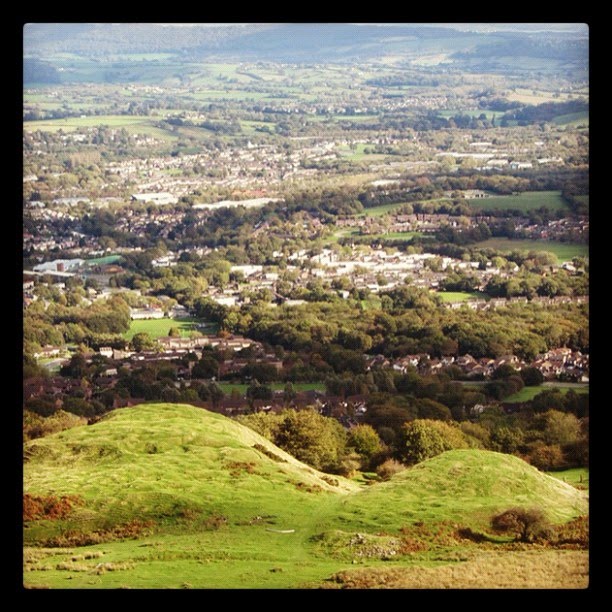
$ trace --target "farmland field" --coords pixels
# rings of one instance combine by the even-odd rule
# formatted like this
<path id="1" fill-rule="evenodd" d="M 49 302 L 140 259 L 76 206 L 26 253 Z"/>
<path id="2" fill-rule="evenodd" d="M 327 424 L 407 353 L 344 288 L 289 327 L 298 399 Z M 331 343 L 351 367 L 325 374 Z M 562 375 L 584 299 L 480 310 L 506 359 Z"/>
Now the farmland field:
<path id="1" fill-rule="evenodd" d="M 370 217 L 378 217 L 383 216 L 392 212 L 400 208 L 406 204 L 401 202 L 399 203 L 389 204 L 385 204 L 364 209 L 364 215 Z"/>
<path id="2" fill-rule="evenodd" d="M 581 490 L 589 490 L 589 468 L 573 468 L 570 469 L 552 472 L 548 472 L 549 475 L 572 485 Z"/>
<path id="3" fill-rule="evenodd" d="M 589 384 L 570 384 L 566 386 L 558 386 L 553 383 L 537 386 L 525 387 L 520 391 L 504 399 L 504 402 L 513 403 L 520 403 L 529 401 L 542 392 L 554 389 L 558 390 L 563 394 L 567 393 L 571 388 L 575 393 L 585 394 L 589 393 Z"/>
<path id="4" fill-rule="evenodd" d="M 506 111 L 495 111 L 484 109 L 480 109 L 466 110 L 462 109 L 460 110 L 443 110 L 438 112 L 438 115 L 442 117 L 447 118 L 453 117 L 457 115 L 465 115 L 477 118 L 484 114 L 488 120 L 500 117 L 504 115 Z"/>
<path id="5" fill-rule="evenodd" d="M 470 199 L 469 204 L 473 207 L 486 210 L 494 210 L 515 209 L 523 211 L 535 210 L 542 207 L 545 207 L 551 210 L 567 210 L 568 206 L 562 197 L 560 191 L 543 191 L 539 192 L 527 191 L 517 195 L 499 196 L 495 196 L 479 199 Z"/>
<path id="6" fill-rule="evenodd" d="M 489 248 L 507 252 L 512 251 L 546 251 L 554 253 L 560 262 L 569 261 L 575 257 L 588 256 L 589 248 L 587 244 L 571 243 L 564 243 L 555 241 L 537 240 L 511 240 L 507 238 L 491 238 L 485 241 L 477 243 L 473 246 L 481 248 Z"/>
<path id="7" fill-rule="evenodd" d="M 131 321 L 130 328 L 123 336 L 126 340 L 131 340 L 135 334 L 143 332 L 149 334 L 152 338 L 156 338 L 168 336 L 169 330 L 174 327 L 179 328 L 182 337 L 188 337 L 191 331 L 196 331 L 204 332 L 203 328 L 198 328 L 197 325 L 200 321 L 191 317 L 177 319 L 168 319 L 170 318 L 147 320 L 137 320 Z"/>
<path id="8" fill-rule="evenodd" d="M 589 111 L 583 111 L 581 112 L 571 113 L 557 116 L 553 119 L 553 123 L 560 125 L 566 125 L 570 124 L 575 125 L 584 124 L 588 126 L 589 124 Z"/>
<path id="9" fill-rule="evenodd" d="M 62 119 L 31 121 L 24 121 L 23 126 L 25 131 L 40 131 L 56 132 L 61 129 L 65 132 L 73 132 L 80 128 L 96 127 L 102 125 L 108 126 L 112 128 L 125 128 L 129 133 L 147 135 L 164 140 L 170 140 L 178 137 L 169 131 L 154 125 L 159 122 L 159 118 L 150 118 L 126 115 L 93 115 L 85 117 L 73 117 Z"/>
<path id="10" fill-rule="evenodd" d="M 487 294 L 478 291 L 472 292 L 460 292 L 442 291 L 438 291 L 433 294 L 440 297 L 443 303 L 447 303 L 462 302 L 475 299 L 483 299 L 487 297 Z"/>

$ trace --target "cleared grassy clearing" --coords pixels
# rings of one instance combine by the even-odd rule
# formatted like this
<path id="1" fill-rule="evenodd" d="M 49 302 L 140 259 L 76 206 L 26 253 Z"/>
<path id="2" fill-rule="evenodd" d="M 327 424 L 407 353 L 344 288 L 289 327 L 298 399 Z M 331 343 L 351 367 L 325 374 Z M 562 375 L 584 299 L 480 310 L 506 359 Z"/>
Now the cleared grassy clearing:
<path id="1" fill-rule="evenodd" d="M 553 210 L 568 210 L 568 205 L 562 197 L 560 191 L 543 191 L 539 192 L 527 191 L 516 195 L 500 196 L 495 196 L 479 199 L 470 199 L 468 202 L 471 207 L 487 210 L 516 209 L 523 211 L 534 210 L 543 207 Z"/>
<path id="2" fill-rule="evenodd" d="M 589 394 L 589 384 L 574 384 L 567 386 L 557 386 L 553 384 L 547 384 L 538 386 L 525 387 L 520 391 L 504 399 L 505 402 L 512 403 L 520 403 L 529 401 L 539 394 L 545 391 L 555 389 L 559 390 L 562 394 L 566 394 L 570 389 L 577 393 L 584 394 Z"/>
<path id="3" fill-rule="evenodd" d="M 469 300 L 478 299 L 483 299 L 487 297 L 487 294 L 478 291 L 472 292 L 461 292 L 439 291 L 434 294 L 440 297 L 443 303 L 449 303 L 464 302 Z"/>
<path id="4" fill-rule="evenodd" d="M 514 251 L 545 251 L 554 253 L 560 262 L 570 261 L 575 257 L 588 256 L 589 252 L 589 248 L 587 244 L 569 243 L 564 243 L 555 241 L 537 240 L 511 240 L 507 238 L 490 238 L 488 240 L 476 243 L 474 246 L 481 248 L 489 248 L 507 252 Z"/>
<path id="5" fill-rule="evenodd" d="M 148 333 L 153 339 L 168 336 L 170 329 L 174 327 L 179 329 L 182 337 L 189 337 L 190 332 L 197 331 L 204 331 L 196 325 L 201 322 L 191 317 L 186 318 L 176 319 L 167 318 L 148 320 L 135 320 L 131 321 L 130 328 L 123 336 L 126 340 L 131 340 L 136 333 Z"/>
<path id="6" fill-rule="evenodd" d="M 584 111 L 582 112 L 571 113 L 567 114 L 558 116 L 553 119 L 553 123 L 560 125 L 575 125 L 582 124 L 589 125 L 589 111 Z"/>

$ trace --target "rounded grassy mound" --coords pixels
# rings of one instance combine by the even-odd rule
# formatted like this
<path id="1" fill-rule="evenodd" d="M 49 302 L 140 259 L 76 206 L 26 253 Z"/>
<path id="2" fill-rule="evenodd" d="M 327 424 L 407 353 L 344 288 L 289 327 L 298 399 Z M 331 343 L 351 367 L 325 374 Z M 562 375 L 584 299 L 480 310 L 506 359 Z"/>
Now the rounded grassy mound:
<path id="1" fill-rule="evenodd" d="M 325 475 L 300 462 L 252 430 L 228 418 L 193 406 L 161 403 L 116 410 L 94 425 L 75 428 L 28 443 L 25 447 L 24 492 L 33 495 L 78 496 L 84 503 L 75 510 L 74 521 L 84 526 L 123 523 L 133 519 L 171 522 L 189 517 L 223 516 L 230 521 L 248 521 L 263 515 L 281 516 L 287 508 L 303 508 L 307 514 L 314 499 L 357 490 L 358 486 L 344 479 Z"/>
<path id="2" fill-rule="evenodd" d="M 449 451 L 419 464 L 394 476 L 390 481 L 378 484 L 340 501 L 339 517 L 343 522 L 360 523 L 364 528 L 393 529 L 418 521 L 451 521 L 465 525 L 484 526 L 494 513 L 516 506 L 541 508 L 552 522 L 562 522 L 588 512 L 588 498 L 586 494 L 563 482 L 539 471 L 517 457 L 489 451 L 468 449 Z"/>

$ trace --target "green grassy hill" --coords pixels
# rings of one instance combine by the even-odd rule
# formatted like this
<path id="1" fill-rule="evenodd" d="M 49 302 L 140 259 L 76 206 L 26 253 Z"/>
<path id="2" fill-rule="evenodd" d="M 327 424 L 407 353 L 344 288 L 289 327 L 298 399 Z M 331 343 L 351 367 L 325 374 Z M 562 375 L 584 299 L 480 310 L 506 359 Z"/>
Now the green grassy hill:
<path id="1" fill-rule="evenodd" d="M 358 486 L 344 479 L 334 478 L 338 485 L 334 486 L 324 479 L 325 475 L 298 461 L 250 429 L 226 417 L 186 405 L 151 404 L 113 412 L 93 426 L 76 428 L 32 442 L 26 446 L 25 490 L 31 494 L 80 495 L 85 501 L 84 509 L 76 509 L 77 521 L 91 527 L 135 519 L 172 521 L 197 514 L 205 521 L 211 516 L 222 515 L 232 522 L 250 519 L 264 511 L 278 515 L 288 504 L 298 505 L 309 496 L 308 487 L 323 493 L 356 491 Z M 269 456 L 254 446 L 268 450 Z"/>
<path id="2" fill-rule="evenodd" d="M 252 588 L 257 587 L 280 588 L 318 586 L 335 573 L 350 568 L 355 558 L 371 567 L 409 568 L 464 561 L 454 550 L 466 544 L 454 540 L 433 557 L 428 550 L 408 554 L 402 550 L 402 529 L 418 520 L 434 526 L 450 520 L 462 526 L 482 527 L 492 511 L 516 505 L 540 505 L 558 522 L 587 512 L 585 494 L 532 468 L 517 458 L 483 451 L 451 451 L 397 475 L 391 481 L 363 487 L 340 477 L 325 475 L 301 463 L 249 429 L 225 417 L 186 405 L 152 404 L 112 412 L 95 425 L 76 428 L 25 444 L 24 493 L 37 496 L 78 496 L 79 502 L 62 518 L 47 516 L 24 523 L 24 584 L 60 588 Z"/>
<path id="3" fill-rule="evenodd" d="M 587 512 L 587 498 L 574 487 L 547 475 L 514 456 L 489 451 L 469 449 L 449 451 L 419 464 L 394 476 L 389 482 L 379 484 L 341 501 L 339 517 L 352 523 L 360 523 L 364 528 L 396 530 L 398 526 L 418 521 L 449 521 L 486 528 L 492 514 L 515 506 L 543 508 L 552 522 L 563 522 Z"/>

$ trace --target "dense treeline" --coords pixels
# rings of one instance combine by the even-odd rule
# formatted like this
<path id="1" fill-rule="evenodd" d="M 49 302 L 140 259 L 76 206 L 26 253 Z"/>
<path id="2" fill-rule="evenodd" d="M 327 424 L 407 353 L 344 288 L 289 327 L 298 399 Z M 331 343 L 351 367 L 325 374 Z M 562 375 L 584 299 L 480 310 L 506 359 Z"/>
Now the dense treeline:
<path id="1" fill-rule="evenodd" d="M 499 356 L 512 353 L 522 358 L 533 359 L 535 355 L 560 346 L 566 346 L 588 353 L 588 305 L 565 304 L 543 308 L 536 304 L 516 304 L 487 311 L 476 311 L 469 309 L 450 310 L 438 308 L 435 297 L 428 291 L 408 286 L 402 286 L 381 294 L 381 309 L 364 311 L 356 301 L 336 299 L 329 302 L 313 302 L 305 306 L 269 308 L 264 305 L 245 305 L 239 308 L 222 306 L 207 312 L 223 329 L 247 335 L 253 339 L 295 350 L 305 350 L 321 354 L 335 346 L 348 351 L 380 353 L 398 358 L 409 354 L 426 353 L 436 356 L 468 353 L 476 357 Z"/>

